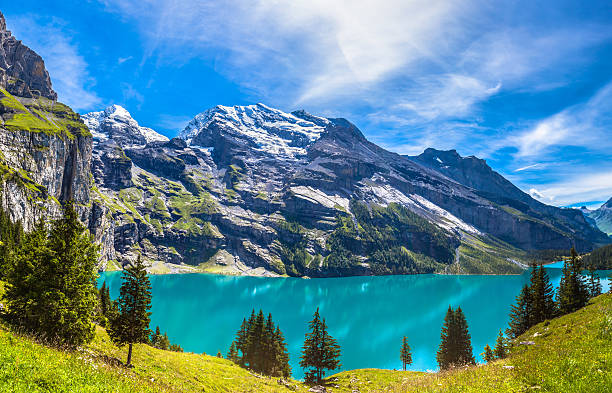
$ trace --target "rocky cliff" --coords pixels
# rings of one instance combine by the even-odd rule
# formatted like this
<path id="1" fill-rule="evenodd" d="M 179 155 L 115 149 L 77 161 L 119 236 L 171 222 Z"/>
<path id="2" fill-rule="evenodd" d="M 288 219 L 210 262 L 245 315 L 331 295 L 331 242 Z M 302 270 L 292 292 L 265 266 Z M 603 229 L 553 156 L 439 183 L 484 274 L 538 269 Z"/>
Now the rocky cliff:
<path id="1" fill-rule="evenodd" d="M 90 132 L 77 114 L 65 105 L 55 101 L 57 96 L 52 88 L 49 75 L 40 56 L 14 38 L 6 28 L 4 17 L 0 12 L 0 186 L 3 208 L 10 212 L 13 219 L 22 221 L 28 229 L 41 217 L 52 218 L 60 213 L 60 202 L 73 198 L 77 203 L 84 221 L 89 221 L 90 187 L 90 165 L 92 149 Z"/>
<path id="2" fill-rule="evenodd" d="M 591 220 L 596 228 L 609 235 L 612 236 L 612 198 L 599 208 L 595 210 L 589 211 L 585 209 L 584 212 L 585 216 Z"/>

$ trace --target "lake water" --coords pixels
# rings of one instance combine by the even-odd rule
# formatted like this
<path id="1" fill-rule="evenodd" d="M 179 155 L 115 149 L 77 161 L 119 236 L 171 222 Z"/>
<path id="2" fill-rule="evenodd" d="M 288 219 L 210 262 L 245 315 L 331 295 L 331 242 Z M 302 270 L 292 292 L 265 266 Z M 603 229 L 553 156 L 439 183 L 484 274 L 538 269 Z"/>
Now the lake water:
<path id="1" fill-rule="evenodd" d="M 303 378 L 303 371 L 298 366 L 301 347 L 308 324 L 317 306 L 329 326 L 329 330 L 341 346 L 342 370 L 361 368 L 378 368 L 397 369 L 401 367 L 399 353 L 402 337 L 407 336 L 411 347 L 414 362 L 409 369 L 423 371 L 436 369 L 435 353 L 440 342 L 440 331 L 447 308 L 461 306 L 467 318 L 475 356 L 479 355 L 487 343 L 493 346 L 498 331 L 507 327 L 509 310 L 521 288 L 529 279 L 529 273 L 516 276 L 454 276 L 432 275 L 358 277 L 311 279 L 283 278 L 237 277 L 200 274 L 164 275 L 150 276 L 153 288 L 152 328 L 158 325 L 167 332 L 172 342 L 180 344 L 188 352 L 215 354 L 220 350 L 225 355 L 244 317 L 248 317 L 253 308 L 272 314 L 287 340 L 294 378 Z M 122 272 L 101 273 L 99 284 L 106 280 L 113 298 L 118 296 Z M 561 270 L 551 266 L 548 271 L 554 286 L 559 284 Z M 607 280 L 601 280 L 606 290 L 609 284 Z M 600 272 L 601 277 L 607 277 L 608 272 Z"/>

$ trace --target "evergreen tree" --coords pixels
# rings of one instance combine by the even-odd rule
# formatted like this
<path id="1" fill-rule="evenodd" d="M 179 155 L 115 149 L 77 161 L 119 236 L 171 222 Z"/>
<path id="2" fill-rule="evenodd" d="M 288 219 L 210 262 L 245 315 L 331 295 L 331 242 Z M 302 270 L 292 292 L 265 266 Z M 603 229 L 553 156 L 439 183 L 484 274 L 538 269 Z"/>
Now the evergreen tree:
<path id="1" fill-rule="evenodd" d="M 6 280 L 6 274 L 13 266 L 14 261 L 13 258 L 15 251 L 20 247 L 24 234 L 23 227 L 20 221 L 13 223 L 9 214 L 0 207 L 0 280 Z M 2 206 L 2 199 L 0 196 L 0 206 Z"/>
<path id="2" fill-rule="evenodd" d="M 132 349 L 134 343 L 144 343 L 148 342 L 150 332 L 149 328 L 151 311 L 151 285 L 146 270 L 145 266 L 139 256 L 135 264 L 125 269 L 123 275 L 123 281 L 120 290 L 120 295 L 117 301 L 119 308 L 119 314 L 111 323 L 111 337 L 116 344 L 121 345 L 129 344 L 129 348 L 126 365 L 131 365 Z"/>
<path id="3" fill-rule="evenodd" d="M 450 305 L 445 316 L 443 325 L 441 331 L 441 342 L 436 355 L 436 359 L 440 369 L 446 369 L 452 367 L 454 362 L 457 346 L 454 332 L 456 331 L 455 314 Z"/>
<path id="4" fill-rule="evenodd" d="M 159 346 L 162 336 L 161 337 L 161 332 L 159 326 L 156 326 L 155 332 L 151 335 L 150 342 L 153 347 L 159 348 Z"/>
<path id="5" fill-rule="evenodd" d="M 457 330 L 457 364 L 460 365 L 475 364 L 475 360 L 471 343 L 471 337 L 469 333 L 467 321 L 461 307 L 458 307 L 455 313 L 455 319 Z"/>
<path id="6" fill-rule="evenodd" d="M 507 348 L 504 336 L 501 330 L 501 328 L 497 337 L 495 346 L 493 351 L 496 358 L 501 359 L 505 358 L 507 355 Z"/>
<path id="7" fill-rule="evenodd" d="M 289 358 L 284 337 L 279 328 L 275 326 L 271 313 L 266 319 L 261 309 L 257 315 L 254 309 L 248 320 L 244 319 L 234 341 L 231 346 L 227 356 L 240 365 L 266 375 L 289 377 L 291 370 L 289 364 Z"/>
<path id="8" fill-rule="evenodd" d="M 495 359 L 495 356 L 493 352 L 488 344 L 486 344 L 484 348 L 484 351 L 481 355 L 487 364 L 488 363 L 489 363 Z"/>
<path id="9" fill-rule="evenodd" d="M 402 344 L 400 352 L 400 359 L 402 363 L 403 369 L 405 371 L 406 371 L 407 364 L 408 365 L 412 364 L 412 358 L 411 349 L 408 343 L 407 338 L 405 335 L 402 340 Z"/>
<path id="10" fill-rule="evenodd" d="M 14 256 L 13 266 L 8 277 L 8 288 L 5 296 L 9 307 L 9 316 L 13 322 L 23 328 L 55 342 L 71 346 L 81 345 L 93 339 L 94 330 L 93 321 L 97 304 L 96 278 L 95 267 L 98 256 L 97 249 L 85 227 L 79 222 L 72 203 L 68 201 L 63 208 L 63 216 L 51 223 L 50 232 L 47 232 L 45 224 L 39 223 L 32 232 L 24 236 L 23 244 Z"/>
<path id="11" fill-rule="evenodd" d="M 164 350 L 169 350 L 171 344 L 166 332 L 164 332 L 164 334 L 160 336 L 160 338 L 158 344 L 158 348 Z"/>
<path id="12" fill-rule="evenodd" d="M 318 307 L 312 320 L 309 324 L 310 331 L 306 334 L 301 356 L 300 365 L 303 369 L 312 369 L 306 373 L 307 379 L 311 382 L 320 383 L 325 374 L 325 370 L 334 370 L 340 367 L 339 356 L 340 358 L 340 347 L 332 336 L 327 331 L 327 326 L 324 319 L 320 317 Z"/>
<path id="13" fill-rule="evenodd" d="M 289 355 L 285 340 L 283 335 L 278 325 L 274 333 L 275 351 L 275 355 L 276 360 L 275 364 L 275 368 L 272 375 L 278 375 L 286 378 L 290 377 L 291 373 L 291 368 L 289 364 Z"/>
<path id="14" fill-rule="evenodd" d="M 237 349 L 235 341 L 232 341 L 228 352 L 226 356 L 227 359 L 230 360 L 236 364 L 239 364 L 240 360 Z"/>
<path id="15" fill-rule="evenodd" d="M 543 266 L 540 263 L 539 267 L 532 268 L 531 277 L 530 293 L 531 297 L 531 310 L 528 320 L 529 327 L 546 320 L 554 318 L 556 314 L 556 305 L 554 299 L 554 289 Z"/>
<path id="16" fill-rule="evenodd" d="M 511 308 L 509 328 L 507 334 L 514 339 L 524 333 L 531 325 L 530 317 L 532 313 L 532 297 L 530 289 L 528 285 L 525 285 L 516 299 L 516 303 Z"/>
<path id="17" fill-rule="evenodd" d="M 466 319 L 460 307 L 459 306 L 455 312 L 449 305 L 441 332 L 441 342 L 436 357 L 439 366 L 442 370 L 469 364 L 475 364 L 475 360 L 472 352 L 471 340 Z"/>
<path id="18" fill-rule="evenodd" d="M 105 280 L 99 292 L 99 295 L 100 307 L 102 315 L 106 316 L 107 317 L 110 315 L 112 306 L 112 301 L 110 297 L 110 291 L 108 286 L 107 286 Z"/>
<path id="19" fill-rule="evenodd" d="M 582 267 L 577 254 L 574 248 L 571 248 L 571 261 L 564 261 L 561 280 L 558 293 L 558 306 L 561 314 L 565 314 L 573 312 L 585 306 L 589 299 L 589 289 L 581 273 Z"/>
<path id="20" fill-rule="evenodd" d="M 591 298 L 598 296 L 602 293 L 602 287 L 600 279 L 596 272 L 594 265 L 590 265 L 588 270 L 589 270 L 588 280 L 589 294 Z"/>
<path id="21" fill-rule="evenodd" d="M 184 352 L 183 348 L 180 345 L 176 344 L 170 344 L 168 350 L 176 352 Z M 220 351 L 219 354 L 217 355 L 220 355 Z M 220 356 L 218 357 L 223 357 L 221 356 Z"/>

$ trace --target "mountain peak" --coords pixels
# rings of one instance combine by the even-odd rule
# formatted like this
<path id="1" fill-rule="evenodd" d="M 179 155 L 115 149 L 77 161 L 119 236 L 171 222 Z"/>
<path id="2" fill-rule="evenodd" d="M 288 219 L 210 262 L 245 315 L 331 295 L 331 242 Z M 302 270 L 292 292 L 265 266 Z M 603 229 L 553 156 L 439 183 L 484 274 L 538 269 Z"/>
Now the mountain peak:
<path id="1" fill-rule="evenodd" d="M 123 147 L 141 146 L 154 141 L 168 141 L 168 138 L 147 127 L 142 127 L 138 123 L 125 108 L 116 104 L 109 106 L 102 111 L 87 113 L 81 117 L 90 130 L 93 136 L 95 142 L 102 142 L 110 139 L 114 140 Z"/>
<path id="2" fill-rule="evenodd" d="M 4 88 L 11 94 L 16 96 L 29 98 L 42 96 L 52 100 L 57 100 L 57 93 L 52 89 L 51 79 L 45 67 L 43 59 L 35 52 L 14 37 L 7 28 L 6 22 L 2 13 L 0 13 L 0 87 Z"/>
<path id="3" fill-rule="evenodd" d="M 244 106 L 228 106 L 218 105 L 196 115 L 178 136 L 189 144 L 207 147 L 214 147 L 216 137 L 230 138 L 233 142 L 249 147 L 253 151 L 284 158 L 295 158 L 306 154 L 306 147 L 321 137 L 329 120 L 300 112 L 297 115 L 273 108 L 261 103 Z"/>

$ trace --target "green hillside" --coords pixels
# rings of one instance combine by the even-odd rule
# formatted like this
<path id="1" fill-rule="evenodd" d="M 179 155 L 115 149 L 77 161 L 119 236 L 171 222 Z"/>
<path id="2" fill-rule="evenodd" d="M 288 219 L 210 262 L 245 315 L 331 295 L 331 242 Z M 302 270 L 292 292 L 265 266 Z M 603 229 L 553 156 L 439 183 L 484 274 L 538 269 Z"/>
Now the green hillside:
<path id="1" fill-rule="evenodd" d="M 489 364 L 447 372 L 430 374 L 426 373 L 368 369 L 342 372 L 327 379 L 327 390 L 333 392 L 502 392 L 612 392 L 612 295 L 606 294 L 596 298 L 586 307 L 576 312 L 536 326 L 516 341 L 533 341 L 535 345 L 515 345 L 509 358 Z M 4 326 L 0 326 L 0 392 L 272 392 L 307 391 L 308 387 L 293 380 L 284 386 L 275 378 L 260 377 L 225 360 L 210 355 L 164 351 L 145 345 L 136 345 L 133 358 L 134 368 L 128 369 L 121 366 L 119 360 L 125 360 L 126 348 L 120 349 L 113 345 L 102 328 L 97 328 L 94 342 L 76 351 L 65 351 L 41 345 L 31 338 L 14 333 Z"/>

